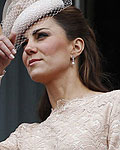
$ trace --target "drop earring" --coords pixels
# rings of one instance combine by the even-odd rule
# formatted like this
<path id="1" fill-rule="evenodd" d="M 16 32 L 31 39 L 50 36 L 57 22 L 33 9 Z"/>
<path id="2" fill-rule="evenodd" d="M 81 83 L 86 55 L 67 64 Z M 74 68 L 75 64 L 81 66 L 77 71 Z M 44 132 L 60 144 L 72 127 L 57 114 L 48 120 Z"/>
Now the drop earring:
<path id="1" fill-rule="evenodd" d="M 76 64 L 75 63 L 75 59 L 74 56 L 70 57 L 72 58 L 72 65 Z"/>

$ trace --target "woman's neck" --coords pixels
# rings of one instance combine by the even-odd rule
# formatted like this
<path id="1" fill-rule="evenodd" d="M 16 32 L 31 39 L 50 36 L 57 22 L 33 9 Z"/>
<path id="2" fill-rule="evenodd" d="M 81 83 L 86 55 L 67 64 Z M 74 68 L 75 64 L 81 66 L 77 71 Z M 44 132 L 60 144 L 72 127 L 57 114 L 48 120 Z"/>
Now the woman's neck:
<path id="1" fill-rule="evenodd" d="M 53 108 L 55 108 L 57 104 L 57 101 L 61 99 L 73 99 L 78 97 L 81 98 L 89 95 L 87 94 L 91 92 L 91 91 L 83 85 L 79 78 L 79 74 L 78 76 L 77 73 L 73 71 L 69 71 L 65 73 L 64 74 L 59 76 L 58 78 L 46 85 L 46 87 L 50 101 L 51 104 Z"/>

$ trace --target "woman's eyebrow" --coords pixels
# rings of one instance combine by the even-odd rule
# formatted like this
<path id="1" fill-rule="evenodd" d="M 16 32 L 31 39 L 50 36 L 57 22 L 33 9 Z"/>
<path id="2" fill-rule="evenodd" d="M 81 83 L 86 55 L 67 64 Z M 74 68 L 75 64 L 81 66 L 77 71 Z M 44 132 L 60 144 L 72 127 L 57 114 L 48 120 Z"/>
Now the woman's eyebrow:
<path id="1" fill-rule="evenodd" d="M 50 30 L 48 29 L 50 28 L 39 28 L 41 29 L 34 30 L 32 34 L 33 36 L 38 32 L 44 29 Z"/>

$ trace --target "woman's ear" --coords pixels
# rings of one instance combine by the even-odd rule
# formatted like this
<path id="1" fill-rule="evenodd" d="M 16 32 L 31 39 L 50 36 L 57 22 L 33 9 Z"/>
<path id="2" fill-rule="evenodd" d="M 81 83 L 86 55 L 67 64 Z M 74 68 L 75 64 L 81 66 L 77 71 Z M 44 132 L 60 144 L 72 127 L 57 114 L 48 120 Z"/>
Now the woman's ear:
<path id="1" fill-rule="evenodd" d="M 77 38 L 72 42 L 73 46 L 73 49 L 71 51 L 71 56 L 74 56 L 75 59 L 77 57 L 83 52 L 84 48 L 84 40 L 81 38 Z"/>

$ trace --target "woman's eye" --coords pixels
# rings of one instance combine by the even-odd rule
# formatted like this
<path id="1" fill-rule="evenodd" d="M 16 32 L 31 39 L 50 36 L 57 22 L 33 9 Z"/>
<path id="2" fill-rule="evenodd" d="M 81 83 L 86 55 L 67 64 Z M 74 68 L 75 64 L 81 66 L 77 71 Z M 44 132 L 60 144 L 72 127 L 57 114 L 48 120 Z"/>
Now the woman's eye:
<path id="1" fill-rule="evenodd" d="M 47 37 L 49 35 L 46 33 L 38 33 L 36 38 L 39 39 L 41 39 Z"/>

